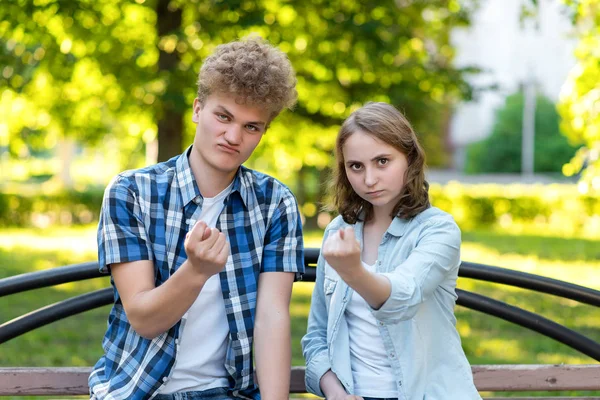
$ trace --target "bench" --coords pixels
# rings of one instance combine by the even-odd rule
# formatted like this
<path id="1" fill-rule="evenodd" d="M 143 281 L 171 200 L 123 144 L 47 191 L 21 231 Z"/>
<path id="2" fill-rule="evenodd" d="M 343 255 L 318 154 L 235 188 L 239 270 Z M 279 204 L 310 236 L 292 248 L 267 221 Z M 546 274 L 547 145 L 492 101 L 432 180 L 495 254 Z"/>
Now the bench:
<path id="1" fill-rule="evenodd" d="M 541 391 L 600 390 L 600 364 L 594 365 L 476 365 L 472 367 L 475 383 L 479 391 L 483 392 L 494 391 Z M 54 368 L 0 368 L 0 395 L 22 396 L 39 395 L 67 396 L 88 395 L 87 379 L 91 371 L 90 367 L 56 367 Z M 304 382 L 304 367 L 293 367 L 291 373 L 290 392 L 294 394 L 306 393 Z M 565 399 L 568 397 L 528 397 L 528 399 Z M 569 397 L 569 399 L 600 399 L 600 397 Z"/>
<path id="2" fill-rule="evenodd" d="M 477 389 L 482 392 L 600 391 L 600 364 L 576 365 L 546 365 L 473 365 L 472 370 Z M 65 396 L 88 395 L 87 381 L 91 367 L 6 367 L 0 369 L 0 396 L 25 396 L 38 395 Z M 550 337 L 600 361 L 600 343 L 539 315 L 479 294 L 457 289 L 458 297 L 457 304 L 512 322 Z M 565 282 L 512 270 L 472 263 L 462 262 L 459 276 L 524 288 L 570 299 L 600 307 L 600 292 Z M 76 314 L 112 303 L 112 289 L 106 288 L 69 299 L 40 309 L 0 325 L 0 344 L 33 329 Z M 85 263 L 46 270 L 0 279 L 0 297 L 33 289 L 82 280 L 101 277 L 96 263 Z M 307 393 L 304 383 L 304 366 L 294 366 L 291 371 L 290 393 L 295 394 Z M 315 266 L 320 249 L 306 249 L 305 260 L 307 271 L 302 280 L 315 281 Z M 519 398 L 542 400 L 579 399 L 600 400 L 600 397 L 550 397 L 539 396 Z"/>

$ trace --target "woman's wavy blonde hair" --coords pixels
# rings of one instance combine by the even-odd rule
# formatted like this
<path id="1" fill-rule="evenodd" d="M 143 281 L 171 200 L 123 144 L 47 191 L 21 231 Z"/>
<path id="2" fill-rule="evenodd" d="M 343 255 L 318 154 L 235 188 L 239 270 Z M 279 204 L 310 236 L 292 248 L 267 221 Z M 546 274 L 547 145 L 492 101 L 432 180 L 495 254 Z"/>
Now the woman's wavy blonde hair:
<path id="1" fill-rule="evenodd" d="M 253 36 L 217 46 L 216 50 L 204 61 L 198 76 L 198 88 L 197 97 L 202 106 L 211 93 L 221 93 L 235 95 L 237 103 L 263 107 L 271 111 L 271 119 L 275 118 L 284 108 L 291 108 L 295 105 L 297 97 L 295 72 L 286 54 L 259 37 Z"/>
<path id="2" fill-rule="evenodd" d="M 364 211 L 364 220 L 368 221 L 372 216 L 373 210 L 370 203 L 360 197 L 353 189 L 346 175 L 344 158 L 342 149 L 348 138 L 357 131 L 366 133 L 390 145 L 402 153 L 407 157 L 408 165 L 400 198 L 392 212 L 392 217 L 411 218 L 430 207 L 428 191 L 429 185 L 424 176 L 425 162 L 425 154 L 419 143 L 415 133 L 411 125 L 404 115 L 391 105 L 383 102 L 369 102 L 349 116 L 342 125 L 338 134 L 336 142 L 336 157 L 337 163 L 330 186 L 333 194 L 333 206 L 346 222 L 352 224 L 357 223 Z"/>

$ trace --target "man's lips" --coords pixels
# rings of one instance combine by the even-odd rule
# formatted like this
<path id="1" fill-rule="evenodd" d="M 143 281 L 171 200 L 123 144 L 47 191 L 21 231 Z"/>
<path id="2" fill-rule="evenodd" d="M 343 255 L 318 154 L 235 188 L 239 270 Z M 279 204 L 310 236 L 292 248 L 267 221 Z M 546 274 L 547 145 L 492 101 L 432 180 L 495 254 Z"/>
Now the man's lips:
<path id="1" fill-rule="evenodd" d="M 218 144 L 218 148 L 219 147 L 223 150 L 230 153 L 239 153 L 239 150 L 230 146 L 223 144 Z"/>

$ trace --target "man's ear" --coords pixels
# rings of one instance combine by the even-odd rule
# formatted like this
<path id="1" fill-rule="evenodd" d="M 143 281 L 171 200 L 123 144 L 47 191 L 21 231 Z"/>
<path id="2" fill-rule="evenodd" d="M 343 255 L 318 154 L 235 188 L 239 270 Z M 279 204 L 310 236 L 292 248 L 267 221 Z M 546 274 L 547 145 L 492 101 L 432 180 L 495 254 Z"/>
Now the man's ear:
<path id="1" fill-rule="evenodd" d="M 193 108 L 192 121 L 195 123 L 199 123 L 199 116 L 201 109 L 202 111 L 203 106 L 199 100 L 197 98 L 194 99 Z"/>

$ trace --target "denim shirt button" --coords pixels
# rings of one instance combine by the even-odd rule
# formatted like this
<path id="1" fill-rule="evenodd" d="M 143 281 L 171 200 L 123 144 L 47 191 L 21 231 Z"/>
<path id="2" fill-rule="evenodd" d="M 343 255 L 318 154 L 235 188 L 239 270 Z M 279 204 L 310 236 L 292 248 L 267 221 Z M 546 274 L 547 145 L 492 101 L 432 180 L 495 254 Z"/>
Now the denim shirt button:
<path id="1" fill-rule="evenodd" d="M 384 322 L 380 321 L 377 323 L 381 326 L 384 326 Z"/>
<path id="2" fill-rule="evenodd" d="M 395 358 L 395 352 L 394 354 L 393 352 L 389 354 L 390 358 L 393 358 L 391 359 Z"/>

